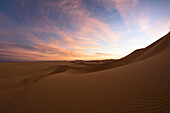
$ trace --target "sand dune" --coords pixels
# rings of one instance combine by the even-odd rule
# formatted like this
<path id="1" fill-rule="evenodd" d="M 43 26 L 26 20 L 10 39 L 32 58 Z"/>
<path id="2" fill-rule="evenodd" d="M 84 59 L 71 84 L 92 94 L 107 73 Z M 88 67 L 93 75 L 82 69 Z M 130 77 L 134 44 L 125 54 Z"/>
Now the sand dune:
<path id="1" fill-rule="evenodd" d="M 6 62 L 0 63 L 0 111 L 3 113 L 74 113 L 117 113 L 121 112 L 126 113 L 128 112 L 133 113 L 166 113 L 170 112 L 170 69 L 169 71 L 170 63 L 170 33 L 146 48 L 144 48 L 133 52 L 127 56 L 119 60 L 103 61 L 92 61 L 58 62 Z"/>

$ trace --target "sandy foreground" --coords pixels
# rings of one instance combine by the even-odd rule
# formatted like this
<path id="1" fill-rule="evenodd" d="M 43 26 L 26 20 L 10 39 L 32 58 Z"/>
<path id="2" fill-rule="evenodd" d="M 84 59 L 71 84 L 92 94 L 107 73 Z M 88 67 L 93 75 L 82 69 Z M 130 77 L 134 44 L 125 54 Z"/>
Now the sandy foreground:
<path id="1" fill-rule="evenodd" d="M 125 57 L 119 60 L 93 61 L 74 61 L 34 62 L 0 62 L 0 113 L 120 113 L 166 113 L 170 113 L 170 33 L 168 34 L 146 48 L 137 50 Z"/>

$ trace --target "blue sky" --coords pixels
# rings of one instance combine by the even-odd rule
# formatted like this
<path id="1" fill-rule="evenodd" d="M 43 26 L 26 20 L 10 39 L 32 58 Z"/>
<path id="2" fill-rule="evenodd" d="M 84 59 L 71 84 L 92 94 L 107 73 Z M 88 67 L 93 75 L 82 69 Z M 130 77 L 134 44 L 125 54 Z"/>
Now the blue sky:
<path id="1" fill-rule="evenodd" d="M 0 0 L 0 60 L 2 61 L 47 60 L 72 60 L 81 59 L 85 60 L 104 59 L 117 59 L 122 57 L 137 49 L 145 47 L 168 33 L 170 29 L 170 0 Z"/>

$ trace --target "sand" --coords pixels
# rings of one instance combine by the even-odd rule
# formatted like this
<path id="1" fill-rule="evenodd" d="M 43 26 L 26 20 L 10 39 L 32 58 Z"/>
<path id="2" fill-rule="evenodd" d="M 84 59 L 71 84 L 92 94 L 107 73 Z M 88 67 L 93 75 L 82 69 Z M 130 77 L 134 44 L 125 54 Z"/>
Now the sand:
<path id="1" fill-rule="evenodd" d="M 170 33 L 168 34 L 149 46 L 145 48 L 137 50 L 122 59 L 116 60 L 90 61 L 73 61 L 29 62 L 0 62 L 0 113 L 120 113 L 166 113 L 170 113 L 170 59 Z"/>

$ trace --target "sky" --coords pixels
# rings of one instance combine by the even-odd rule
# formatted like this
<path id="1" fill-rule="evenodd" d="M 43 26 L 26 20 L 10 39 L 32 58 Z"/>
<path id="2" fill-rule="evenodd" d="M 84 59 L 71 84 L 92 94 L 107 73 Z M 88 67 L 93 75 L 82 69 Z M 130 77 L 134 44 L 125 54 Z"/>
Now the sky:
<path id="1" fill-rule="evenodd" d="M 54 60 L 87 60 L 110 59 L 118 59 L 123 57 L 137 49 L 146 47 L 166 34 L 170 31 L 170 0 L 0 0 L 0 61 L 31 61 Z"/>

